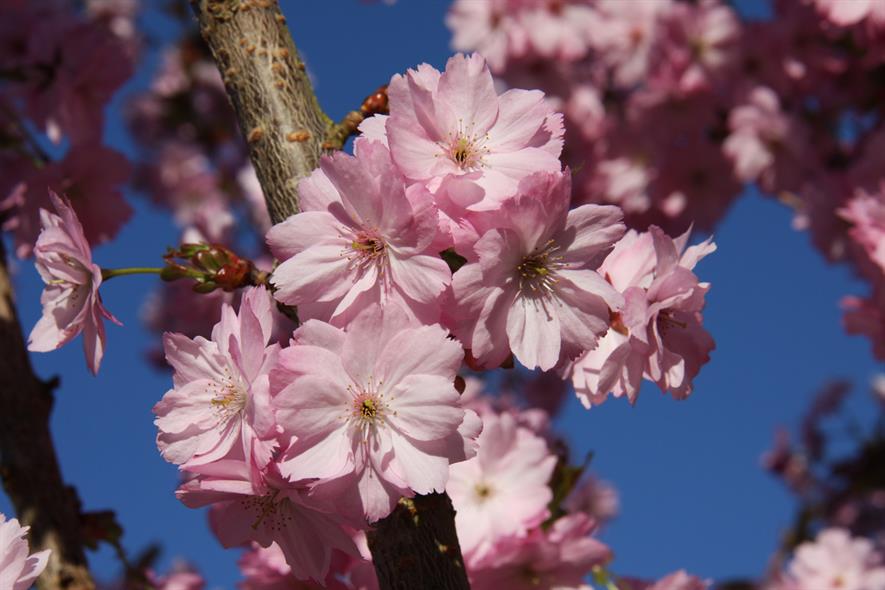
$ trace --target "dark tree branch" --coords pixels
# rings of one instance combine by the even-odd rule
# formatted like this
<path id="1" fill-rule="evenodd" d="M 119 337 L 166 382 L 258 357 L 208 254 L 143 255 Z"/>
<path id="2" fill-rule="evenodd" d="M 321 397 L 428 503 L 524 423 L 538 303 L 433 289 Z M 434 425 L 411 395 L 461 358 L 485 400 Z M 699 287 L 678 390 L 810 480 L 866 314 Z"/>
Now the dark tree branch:
<path id="1" fill-rule="evenodd" d="M 368 540 L 380 586 L 384 590 L 469 590 L 469 585 L 454 524 L 455 513 L 448 495 L 435 493 L 410 499 L 402 499 L 393 513 L 376 524 L 368 533 Z"/>
<path id="2" fill-rule="evenodd" d="M 341 145 L 355 129 L 355 116 L 342 128 L 330 120 L 320 107 L 276 0 L 190 0 L 203 36 L 223 77 L 228 95 L 234 108 L 273 221 L 277 223 L 298 212 L 297 182 L 316 168 L 327 137 Z M 370 534 L 370 545 L 381 590 L 470 590 L 454 526 L 454 512 L 447 494 L 434 494 L 402 502 L 393 514 L 379 522 Z M 379 97 L 380 89 L 366 100 L 386 107 L 386 93 Z"/>
<path id="3" fill-rule="evenodd" d="M 80 506 L 75 490 L 64 484 L 48 426 L 53 402 L 52 390 L 56 383 L 41 381 L 33 372 L 14 304 L 13 290 L 6 262 L 6 254 L 0 239 L 0 477 L 22 524 L 30 526 L 31 551 L 51 549 L 52 553 L 47 567 L 36 585 L 41 590 L 93 590 L 95 586 L 87 567 L 80 524 Z"/>

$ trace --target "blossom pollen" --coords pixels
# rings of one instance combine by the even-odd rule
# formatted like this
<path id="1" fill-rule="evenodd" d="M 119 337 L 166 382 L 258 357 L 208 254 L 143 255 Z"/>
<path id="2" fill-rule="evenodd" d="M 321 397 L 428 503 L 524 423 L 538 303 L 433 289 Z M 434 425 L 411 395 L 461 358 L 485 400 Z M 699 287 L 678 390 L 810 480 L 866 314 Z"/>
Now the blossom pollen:
<path id="1" fill-rule="evenodd" d="M 269 518 L 268 525 L 273 530 L 283 530 L 286 520 L 292 520 L 292 515 L 281 515 L 281 507 L 282 501 L 276 501 L 280 490 L 275 490 L 262 496 L 251 496 L 244 498 L 241 502 L 242 506 L 247 510 L 257 512 L 256 519 L 251 525 L 252 530 L 256 530 L 265 520 Z"/>
<path id="2" fill-rule="evenodd" d="M 534 293 L 541 294 L 551 292 L 558 280 L 555 274 L 556 270 L 563 267 L 562 256 L 554 254 L 560 249 L 553 240 L 549 240 L 546 244 L 523 258 L 522 262 L 516 266 L 520 284 L 520 291 L 528 290 Z"/>
<path id="3" fill-rule="evenodd" d="M 449 133 L 448 140 L 439 143 L 444 155 L 448 157 L 462 170 L 470 171 L 480 169 L 486 165 L 482 158 L 491 151 L 484 145 L 489 135 L 479 137 L 466 133 L 462 130 L 462 125 L 459 121 L 459 129 L 455 134 Z"/>
<path id="4" fill-rule="evenodd" d="M 356 233 L 350 243 L 350 247 L 344 251 L 342 255 L 353 265 L 362 271 L 373 265 L 377 267 L 379 274 L 382 274 L 385 266 L 388 260 L 387 246 L 385 241 L 377 232 L 361 230 Z"/>
<path id="5" fill-rule="evenodd" d="M 476 484 L 474 489 L 477 496 L 481 501 L 484 501 L 492 495 L 493 491 L 491 487 L 487 484 L 482 482 Z"/>
<path id="6" fill-rule="evenodd" d="M 356 422 L 359 426 L 366 427 L 370 427 L 378 425 L 383 425 L 387 413 L 388 405 L 383 394 L 378 394 L 377 389 L 382 383 L 374 383 L 374 380 L 370 377 L 367 387 L 361 388 L 357 394 L 349 405 L 346 417 L 351 419 Z"/>
<path id="7" fill-rule="evenodd" d="M 235 381 L 229 369 L 225 368 L 224 373 L 220 380 L 214 381 L 208 386 L 208 390 L 214 394 L 209 403 L 218 415 L 222 425 L 234 416 L 239 414 L 244 411 L 247 403 L 247 389 Z"/>
<path id="8" fill-rule="evenodd" d="M 530 566 L 524 566 L 521 571 L 522 578 L 529 584 L 533 586 L 540 586 L 542 580 L 538 573 L 534 571 Z"/>
<path id="9" fill-rule="evenodd" d="M 361 414 L 364 419 L 374 419 L 377 413 L 377 408 L 374 400 L 370 399 L 366 399 L 362 401 L 360 410 Z"/>
<path id="10" fill-rule="evenodd" d="M 662 334 L 666 334 L 671 328 L 676 327 L 684 329 L 688 329 L 688 325 L 686 322 L 678 320 L 674 318 L 671 310 L 665 309 L 660 312 L 657 319 L 657 325 L 658 329 Z"/>

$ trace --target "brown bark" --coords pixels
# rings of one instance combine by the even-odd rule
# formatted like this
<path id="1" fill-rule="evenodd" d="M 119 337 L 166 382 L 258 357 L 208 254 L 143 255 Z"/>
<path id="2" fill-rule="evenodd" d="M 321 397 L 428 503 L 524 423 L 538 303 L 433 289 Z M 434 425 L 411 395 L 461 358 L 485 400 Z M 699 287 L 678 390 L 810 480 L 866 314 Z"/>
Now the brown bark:
<path id="1" fill-rule="evenodd" d="M 201 34 L 210 49 L 224 80 L 228 95 L 234 108 L 273 221 L 277 223 L 298 211 L 297 182 L 316 168 L 327 135 L 336 128 L 320 107 L 276 0 L 190 0 L 200 26 Z M 370 533 L 370 546 L 381 590 L 469 590 L 454 524 L 454 512 L 447 494 L 432 494 L 405 501 L 388 517 L 379 522 Z"/>
<path id="2" fill-rule="evenodd" d="M 316 168 L 327 129 L 332 123 L 320 107 L 277 2 L 270 0 L 192 0 L 192 6 L 198 19 L 202 37 L 209 47 L 224 80 L 225 86 L 249 149 L 250 157 L 263 190 L 272 221 L 277 223 L 298 211 L 297 181 L 309 174 Z"/>
<path id="3" fill-rule="evenodd" d="M 52 393 L 53 384 L 41 381 L 33 372 L 14 304 L 13 291 L 2 242 L 0 240 L 0 476 L 21 523 L 30 526 L 30 547 L 32 551 L 52 549 L 49 564 L 36 585 L 41 590 L 92 590 L 95 586 L 88 570 L 81 536 L 79 503 L 75 490 L 64 484 L 48 426 L 53 401 Z"/>
<path id="4" fill-rule="evenodd" d="M 455 511 L 447 494 L 431 494 L 402 500 L 391 515 L 377 523 L 368 533 L 368 540 L 380 586 L 384 590 L 469 590 L 469 585 L 454 524 Z"/>

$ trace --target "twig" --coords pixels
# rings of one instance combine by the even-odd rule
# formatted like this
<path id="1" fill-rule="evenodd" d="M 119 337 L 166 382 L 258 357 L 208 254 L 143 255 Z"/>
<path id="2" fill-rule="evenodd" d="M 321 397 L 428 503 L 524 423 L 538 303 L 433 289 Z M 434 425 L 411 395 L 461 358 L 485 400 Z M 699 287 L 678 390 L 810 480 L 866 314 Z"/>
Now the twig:
<path id="1" fill-rule="evenodd" d="M 366 118 L 378 114 L 388 114 L 388 108 L 387 85 L 380 87 L 373 93 L 364 99 L 359 111 L 351 111 L 338 123 L 332 124 L 326 132 L 326 138 L 322 146 L 323 150 L 329 151 L 342 150 L 349 137 L 356 134 L 359 126 Z"/>

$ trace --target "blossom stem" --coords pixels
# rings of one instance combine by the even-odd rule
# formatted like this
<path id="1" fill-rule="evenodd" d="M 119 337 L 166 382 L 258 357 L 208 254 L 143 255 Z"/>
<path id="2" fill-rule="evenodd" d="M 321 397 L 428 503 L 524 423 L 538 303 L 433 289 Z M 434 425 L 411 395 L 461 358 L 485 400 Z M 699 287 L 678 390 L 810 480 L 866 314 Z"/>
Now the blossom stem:
<path id="1" fill-rule="evenodd" d="M 160 274 L 163 269 L 158 267 L 127 267 L 129 268 L 109 269 L 102 268 L 102 279 L 105 280 L 119 276 L 139 274 Z"/>

